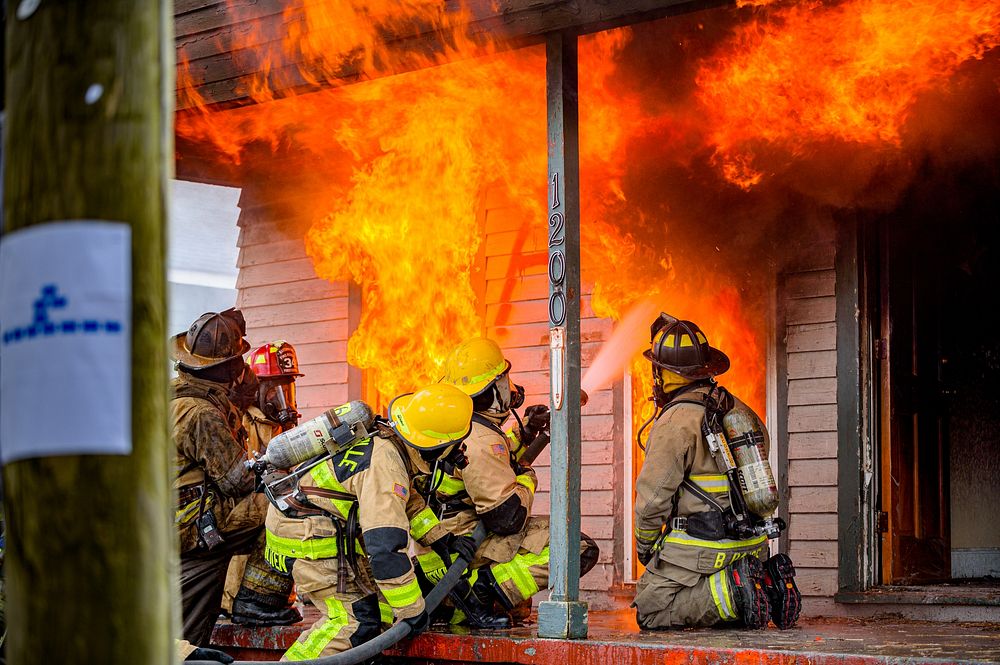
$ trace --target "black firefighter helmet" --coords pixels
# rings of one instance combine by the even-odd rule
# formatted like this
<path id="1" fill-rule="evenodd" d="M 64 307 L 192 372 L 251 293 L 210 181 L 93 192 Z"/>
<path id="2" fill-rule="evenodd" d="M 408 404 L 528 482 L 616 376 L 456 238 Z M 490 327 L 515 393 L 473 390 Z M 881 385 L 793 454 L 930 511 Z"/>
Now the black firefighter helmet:
<path id="1" fill-rule="evenodd" d="M 688 379 L 694 380 L 705 379 L 722 374 L 730 368 L 730 360 L 723 352 L 710 346 L 706 337 L 699 327 L 690 321 L 677 319 L 665 313 L 661 313 L 651 325 L 651 348 L 643 354 L 654 366 L 668 370 Z"/>

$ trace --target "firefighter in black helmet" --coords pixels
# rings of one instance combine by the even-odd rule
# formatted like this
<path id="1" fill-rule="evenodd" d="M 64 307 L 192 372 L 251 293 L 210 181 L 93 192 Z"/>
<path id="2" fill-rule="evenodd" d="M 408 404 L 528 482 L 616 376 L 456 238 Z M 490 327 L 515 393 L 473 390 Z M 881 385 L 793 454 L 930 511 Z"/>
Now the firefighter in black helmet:
<path id="1" fill-rule="evenodd" d="M 244 338 L 246 330 L 242 313 L 234 308 L 220 313 L 211 312 L 201 315 L 189 329 L 171 338 L 171 352 L 178 374 L 172 383 L 171 418 L 173 440 L 176 447 L 175 465 L 178 500 L 175 519 L 180 541 L 183 638 L 192 645 L 182 646 L 182 655 L 189 656 L 198 645 L 207 645 L 212 629 L 219 614 L 225 576 L 230 559 L 235 554 L 249 553 L 262 534 L 267 502 L 264 495 L 254 492 L 256 481 L 254 473 L 247 467 L 241 414 L 228 397 L 229 389 L 239 381 L 246 367 L 242 356 L 251 348 Z"/>
<path id="2" fill-rule="evenodd" d="M 728 473 L 721 446 L 730 451 L 730 444 L 717 436 L 721 423 L 746 423 L 727 433 L 736 441 L 761 446 L 766 461 L 767 433 L 756 414 L 714 381 L 731 367 L 728 356 L 711 346 L 698 325 L 662 313 L 651 326 L 651 347 L 643 354 L 652 364 L 656 410 L 645 450 L 647 454 L 636 482 L 634 534 L 639 561 L 647 567 L 637 584 L 635 602 L 638 624 L 645 630 L 739 622 L 749 628 L 765 628 L 770 618 L 780 628 L 790 628 L 798 618 L 801 598 L 794 582 L 794 568 L 787 556 L 781 553 L 763 562 L 769 534 L 760 526 L 768 515 L 752 515 L 745 509 L 744 492 Z M 758 464 L 761 478 L 770 478 L 770 468 Z"/>

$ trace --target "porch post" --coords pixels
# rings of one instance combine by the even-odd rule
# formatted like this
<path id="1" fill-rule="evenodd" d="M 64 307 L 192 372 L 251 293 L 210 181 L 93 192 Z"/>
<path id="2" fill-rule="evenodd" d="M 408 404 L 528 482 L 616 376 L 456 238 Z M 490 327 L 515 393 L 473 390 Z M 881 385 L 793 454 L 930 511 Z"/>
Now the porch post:
<path id="1" fill-rule="evenodd" d="M 580 449 L 581 427 L 580 381 L 581 359 L 580 328 L 580 227 L 577 35 L 570 32 L 555 32 L 546 36 L 546 56 L 548 140 L 548 207 L 550 364 L 551 384 L 551 465 L 550 600 L 539 604 L 539 637 L 560 638 L 585 638 L 587 634 L 587 604 L 579 601 L 580 556 Z"/>

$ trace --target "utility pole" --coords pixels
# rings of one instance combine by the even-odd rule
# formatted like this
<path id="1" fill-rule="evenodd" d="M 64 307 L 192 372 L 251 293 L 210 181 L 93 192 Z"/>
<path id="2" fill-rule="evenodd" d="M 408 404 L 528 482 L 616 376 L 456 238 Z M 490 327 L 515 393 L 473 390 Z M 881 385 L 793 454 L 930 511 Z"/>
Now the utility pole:
<path id="1" fill-rule="evenodd" d="M 7 662 L 13 665 L 40 663 L 125 665 L 173 663 L 176 658 L 175 636 L 178 617 L 174 576 L 178 567 L 170 484 L 172 460 L 167 429 L 167 374 L 164 270 L 166 201 L 173 160 L 173 72 L 172 3 L 165 0 L 6 0 L 6 45 L 5 218 L 4 243 L 26 227 L 64 220 L 107 220 L 131 226 L 131 453 L 123 454 L 58 455 L 12 461 L 3 468 L 4 504 L 7 520 Z M 42 402 L 34 414 L 41 440 L 58 419 Z M 82 420 L 73 431 L 88 432 L 88 422 Z M 38 368 L 58 377 L 59 367 Z M 100 391 L 103 386 L 89 385 L 78 389 Z"/>

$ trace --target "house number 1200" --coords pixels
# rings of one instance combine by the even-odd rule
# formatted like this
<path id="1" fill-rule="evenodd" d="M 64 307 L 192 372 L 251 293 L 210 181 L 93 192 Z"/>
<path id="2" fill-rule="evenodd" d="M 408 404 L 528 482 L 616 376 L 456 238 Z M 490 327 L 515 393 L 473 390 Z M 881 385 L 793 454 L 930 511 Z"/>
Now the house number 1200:
<path id="1" fill-rule="evenodd" d="M 565 238 L 564 215 L 561 209 L 561 202 L 559 192 L 559 172 L 554 172 L 551 179 L 552 193 L 550 207 L 548 245 L 550 249 L 548 265 L 548 276 L 550 284 L 550 293 L 548 310 L 550 325 L 559 327 L 565 323 L 566 313 L 566 301 L 563 288 L 565 279 L 565 258 L 563 245 Z"/>

